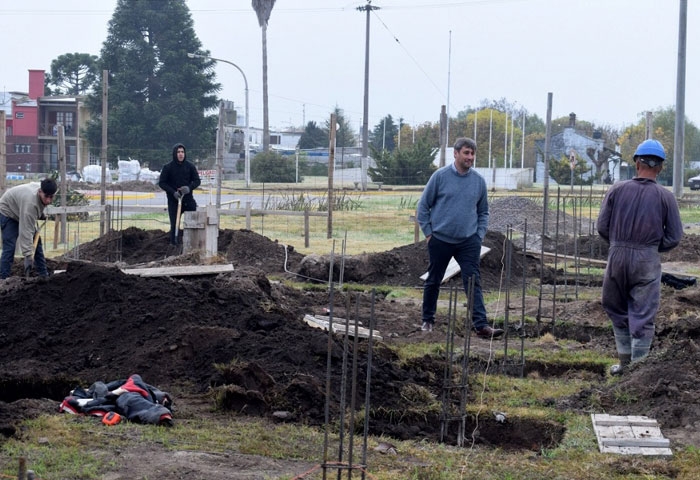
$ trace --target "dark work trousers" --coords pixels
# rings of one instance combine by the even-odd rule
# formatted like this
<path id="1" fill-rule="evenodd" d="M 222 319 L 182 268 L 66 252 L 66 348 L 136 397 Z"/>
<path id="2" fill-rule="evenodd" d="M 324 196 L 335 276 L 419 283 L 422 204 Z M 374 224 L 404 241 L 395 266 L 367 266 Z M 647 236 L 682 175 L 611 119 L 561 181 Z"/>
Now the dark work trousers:
<path id="1" fill-rule="evenodd" d="M 170 195 L 167 196 L 168 202 L 168 211 L 170 223 L 169 239 L 171 244 L 178 244 L 179 232 L 176 232 L 176 226 L 178 202 L 175 198 Z M 183 215 L 185 211 L 196 211 L 197 205 L 192 196 L 192 194 L 188 194 L 182 199 L 181 215 Z M 180 229 L 182 231 L 182 220 L 181 218 Z"/>
<path id="2" fill-rule="evenodd" d="M 0 213 L 0 228 L 2 232 L 2 254 L 0 257 L 0 279 L 4 279 L 10 276 L 15 254 L 17 240 L 19 236 L 19 223 L 15 220 Z M 39 239 L 34 257 L 34 268 L 39 276 L 48 276 L 48 272 L 41 239 Z"/>
<path id="3" fill-rule="evenodd" d="M 476 234 L 459 243 L 453 244 L 441 241 L 432 235 L 428 244 L 429 259 L 428 276 L 424 284 L 422 312 L 422 322 L 434 323 L 441 283 L 450 260 L 453 256 L 460 267 L 464 289 L 466 294 L 470 279 L 474 275 L 474 297 L 472 317 L 474 327 L 480 329 L 488 324 L 481 287 L 479 269 L 481 246 L 481 239 Z"/>
<path id="4" fill-rule="evenodd" d="M 611 244 L 602 289 L 602 306 L 616 329 L 628 331 L 632 339 L 652 341 L 654 333 L 654 320 L 658 310 L 660 301 L 661 266 L 659 254 L 656 247 L 620 245 Z"/>

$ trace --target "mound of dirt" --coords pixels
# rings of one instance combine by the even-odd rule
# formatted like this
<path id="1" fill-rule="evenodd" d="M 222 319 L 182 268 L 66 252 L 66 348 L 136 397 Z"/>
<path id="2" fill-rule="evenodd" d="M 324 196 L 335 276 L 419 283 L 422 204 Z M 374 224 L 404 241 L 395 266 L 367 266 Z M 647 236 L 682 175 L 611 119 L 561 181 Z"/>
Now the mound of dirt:
<path id="1" fill-rule="evenodd" d="M 328 290 L 301 291 L 267 277 L 275 274 L 292 280 L 303 272 L 304 257 L 290 247 L 246 230 L 220 232 L 220 260 L 235 264 L 234 273 L 191 277 L 142 277 L 126 274 L 112 264 L 111 254 L 120 253 L 122 263 L 157 265 L 198 263 L 200 259 L 169 249 L 166 232 L 129 229 L 119 234 L 113 233 L 70 252 L 75 257 L 52 260 L 51 267 L 67 270 L 46 280 L 13 277 L 0 284 L 0 432 L 12 436 L 16 422 L 47 404 L 28 400 L 46 398 L 58 403 L 73 387 L 140 374 L 145 381 L 175 395 L 176 409 L 178 398 L 201 394 L 213 387 L 219 389 L 221 403 L 230 409 L 260 416 L 286 410 L 293 420 L 315 425 L 324 421 L 326 362 L 329 343 L 326 333 L 309 327 L 302 320 L 306 313 L 322 314 L 329 305 Z M 372 311 L 383 340 L 374 348 L 371 391 L 373 410 L 387 414 L 371 418 L 372 432 L 403 438 L 439 438 L 439 415 L 420 411 L 422 394 L 440 397 L 443 363 L 439 357 L 428 356 L 409 362 L 400 361 L 388 346 L 393 342 L 420 342 L 426 340 L 419 330 L 421 307 L 414 302 L 401 302 L 361 293 L 335 292 L 333 305 L 339 316 L 356 311 L 364 322 Z M 700 306 L 697 288 L 676 292 L 664 290 L 655 354 L 672 347 L 680 334 L 687 341 L 677 355 L 644 363 L 658 368 L 642 375 L 644 365 L 635 369 L 625 385 L 643 408 L 682 429 L 697 431 L 700 412 L 689 407 L 679 414 L 675 404 L 700 395 L 697 368 L 678 368 L 695 358 L 692 344 L 700 331 L 696 317 L 688 316 Z M 345 282 L 357 275 L 363 283 L 415 286 L 428 265 L 424 242 L 346 260 Z M 333 359 L 331 409 L 337 415 L 342 384 L 349 399 L 352 379 L 357 379 L 356 405 L 363 404 L 368 341 L 359 341 L 357 371 L 350 374 L 341 370 L 346 346 L 338 336 L 330 344 Z M 484 243 L 493 251 L 482 260 L 482 283 L 486 290 L 500 286 L 507 243 L 502 233 L 489 232 Z M 526 426 L 541 433 L 533 449 L 549 448 L 564 434 L 559 425 Z M 512 259 L 514 276 L 533 274 L 534 265 L 523 266 L 519 252 Z M 585 322 L 596 316 L 604 323 L 604 316 L 598 302 L 589 302 Z M 512 437 L 500 434 L 496 424 L 494 444 L 507 446 Z M 363 266 L 380 265 L 367 271 L 351 265 L 354 261 Z M 596 340 L 589 338 L 585 348 L 597 348 Z M 491 426 L 482 419 L 479 426 L 483 433 Z"/>

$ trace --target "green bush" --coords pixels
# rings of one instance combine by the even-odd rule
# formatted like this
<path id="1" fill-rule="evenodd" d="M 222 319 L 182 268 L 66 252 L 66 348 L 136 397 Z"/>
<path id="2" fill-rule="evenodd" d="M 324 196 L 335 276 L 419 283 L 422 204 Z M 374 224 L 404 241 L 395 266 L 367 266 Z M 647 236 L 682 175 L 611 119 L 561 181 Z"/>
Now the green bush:
<path id="1" fill-rule="evenodd" d="M 258 182 L 292 183 L 296 181 L 296 167 L 294 158 L 286 157 L 274 152 L 264 152 L 255 155 L 251 162 L 251 181 Z M 302 181 L 301 177 L 298 181 Z"/>

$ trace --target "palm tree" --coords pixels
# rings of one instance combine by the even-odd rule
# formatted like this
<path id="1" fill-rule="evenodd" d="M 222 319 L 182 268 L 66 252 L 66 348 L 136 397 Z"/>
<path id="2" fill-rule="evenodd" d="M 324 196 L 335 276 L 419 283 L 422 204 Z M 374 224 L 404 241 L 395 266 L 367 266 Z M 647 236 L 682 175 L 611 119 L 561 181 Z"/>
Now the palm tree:
<path id="1" fill-rule="evenodd" d="M 269 129 L 268 98 L 267 65 L 267 42 L 266 37 L 267 25 L 276 0 L 252 0 L 252 6 L 257 15 L 258 21 L 262 31 L 262 45 L 263 67 L 263 152 L 269 151 L 270 140 Z"/>

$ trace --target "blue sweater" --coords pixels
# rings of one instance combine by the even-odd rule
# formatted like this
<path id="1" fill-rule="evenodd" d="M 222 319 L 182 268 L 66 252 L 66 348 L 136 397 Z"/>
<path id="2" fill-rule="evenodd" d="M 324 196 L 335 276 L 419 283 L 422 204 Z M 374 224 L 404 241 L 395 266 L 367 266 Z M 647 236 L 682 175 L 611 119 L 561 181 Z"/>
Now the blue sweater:
<path id="1" fill-rule="evenodd" d="M 477 172 L 471 169 L 464 175 L 458 173 L 453 163 L 437 170 L 431 177 L 427 183 L 417 207 L 417 220 L 425 236 L 433 235 L 440 240 L 449 243 L 458 243 L 470 237 L 476 233 L 483 242 L 486 232 L 489 218 L 486 182 Z"/>

